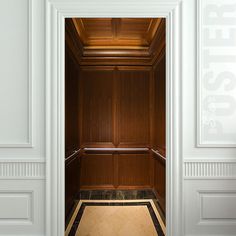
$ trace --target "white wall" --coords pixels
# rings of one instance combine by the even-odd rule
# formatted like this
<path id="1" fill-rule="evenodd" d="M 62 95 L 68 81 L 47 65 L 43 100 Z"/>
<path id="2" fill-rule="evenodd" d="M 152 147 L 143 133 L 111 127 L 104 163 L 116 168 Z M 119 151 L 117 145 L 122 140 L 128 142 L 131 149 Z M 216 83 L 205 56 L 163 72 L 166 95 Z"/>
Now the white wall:
<path id="1" fill-rule="evenodd" d="M 183 0 L 183 126 L 183 166 L 185 235 L 236 235 L 236 152 L 234 147 L 236 143 L 236 107 L 235 103 L 236 89 L 236 50 L 236 18 L 236 11 L 235 0 Z M 0 0 L 0 28 L 1 32 L 0 43 L 0 167 L 0 235 L 45 235 L 45 215 L 46 211 L 45 198 L 45 145 L 46 141 L 45 116 L 45 6 L 44 0 Z M 210 25 L 205 18 L 207 9 L 211 12 L 223 3 L 224 7 L 218 10 L 218 15 L 213 12 L 210 16 L 219 18 Z M 207 52 L 221 55 L 220 59 L 215 57 L 210 64 L 206 57 Z M 225 4 L 234 4 L 229 7 Z M 208 43 L 209 37 L 213 40 Z M 216 64 L 213 60 L 219 60 Z M 213 79 L 209 76 L 213 73 Z M 219 74 L 223 76 L 215 78 Z M 226 17 L 230 17 L 229 21 Z"/>
<path id="2" fill-rule="evenodd" d="M 45 64 L 44 54 L 45 42 L 44 28 L 45 20 L 44 1 L 38 0 L 0 0 L 0 29 L 1 33 L 0 42 L 0 149 L 0 235 L 45 235 Z"/>
<path id="3" fill-rule="evenodd" d="M 235 209 L 236 203 L 236 152 L 235 148 L 236 140 L 236 103 L 236 4 L 235 0 L 196 0 L 198 1 L 188 0 L 184 1 L 183 30 L 185 35 L 183 44 L 189 48 L 184 50 L 183 81 L 183 137 L 184 143 L 183 147 L 184 169 L 183 177 L 184 181 L 184 193 L 185 235 L 236 235 L 236 213 Z M 207 53 L 213 56 L 209 60 Z M 198 47 L 196 51 L 196 44 Z"/>

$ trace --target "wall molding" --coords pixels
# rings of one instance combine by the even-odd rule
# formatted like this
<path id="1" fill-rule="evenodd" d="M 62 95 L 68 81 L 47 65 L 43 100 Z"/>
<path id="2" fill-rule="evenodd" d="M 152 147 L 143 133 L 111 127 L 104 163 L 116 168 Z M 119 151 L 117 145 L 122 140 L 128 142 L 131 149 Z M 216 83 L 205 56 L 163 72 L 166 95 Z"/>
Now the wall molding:
<path id="1" fill-rule="evenodd" d="M 45 162 L 36 160 L 31 161 L 27 161 L 21 160 L 22 161 L 10 160 L 3 160 L 5 161 L 0 160 L 0 180 L 11 179 L 9 180 L 30 179 L 45 179 Z"/>
<path id="2" fill-rule="evenodd" d="M 183 169 L 184 179 L 197 179 L 195 180 L 204 179 L 236 179 L 236 161 L 234 160 L 185 160 L 183 164 L 184 165 Z"/>
<path id="3" fill-rule="evenodd" d="M 234 204 L 232 205 L 235 201 L 232 199 L 236 199 L 236 191 L 232 190 L 198 190 L 199 197 L 200 213 L 200 217 L 198 225 L 235 225 L 236 223 L 235 210 Z M 205 207 L 209 205 L 209 201 L 214 206 L 210 206 L 210 209 Z M 215 208 L 219 207 L 219 209 L 215 209 L 214 214 L 212 211 L 212 207 Z M 229 209 L 222 214 L 222 211 L 226 210 L 224 209 Z M 208 204 L 204 204 L 204 200 L 208 202 Z M 221 204 L 217 204 L 220 200 Z M 221 206 L 224 205 L 224 207 Z"/>
<path id="4" fill-rule="evenodd" d="M 33 50 L 32 46 L 33 36 L 33 29 L 32 25 L 33 19 L 33 0 L 28 0 L 28 116 L 27 114 L 28 119 L 27 124 L 28 122 L 28 139 L 26 142 L 12 143 L 0 143 L 0 148 L 33 148 L 33 67 Z"/>
<path id="5" fill-rule="evenodd" d="M 34 208 L 33 209 L 34 204 L 33 199 L 34 191 L 26 190 L 22 191 L 22 190 L 18 191 L 8 190 L 0 190 L 0 198 L 2 206 L 1 210 L 2 209 L 0 217 L 0 226 L 3 225 L 31 225 L 33 224 L 33 220 Z M 22 203 L 25 207 L 23 210 L 20 206 Z M 19 205 L 20 209 L 16 209 Z M 14 203 L 16 208 L 13 207 Z"/>

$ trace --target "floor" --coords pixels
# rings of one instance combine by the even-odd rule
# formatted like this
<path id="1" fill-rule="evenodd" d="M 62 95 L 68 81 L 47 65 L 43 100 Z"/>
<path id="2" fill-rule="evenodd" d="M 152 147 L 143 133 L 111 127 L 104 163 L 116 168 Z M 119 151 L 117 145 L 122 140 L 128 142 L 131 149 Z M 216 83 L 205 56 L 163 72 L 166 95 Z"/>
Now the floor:
<path id="1" fill-rule="evenodd" d="M 76 208 L 66 229 L 65 236 L 135 236 L 164 236 L 166 231 L 165 226 L 152 200 L 147 199 L 145 200 L 80 200 L 77 204 Z"/>
<path id="2" fill-rule="evenodd" d="M 118 200 L 137 199 L 156 199 L 156 197 L 152 190 L 148 189 L 146 190 L 86 190 L 80 191 L 79 195 L 79 199 L 94 200 Z"/>
<path id="3" fill-rule="evenodd" d="M 160 236 L 165 235 L 165 218 L 164 214 L 160 208 L 155 195 L 152 190 L 148 189 L 149 190 L 88 190 L 80 191 L 78 198 L 69 218 L 66 225 L 66 236 L 108 236 L 112 235 L 117 236 L 152 236 L 156 235 Z"/>
<path id="4" fill-rule="evenodd" d="M 78 195 L 78 199 L 85 200 L 127 200 L 146 199 L 152 199 L 157 208 L 164 223 L 165 223 L 165 214 L 163 210 L 161 208 L 157 198 L 152 189 L 143 189 L 141 190 L 84 190 L 80 191 Z"/>

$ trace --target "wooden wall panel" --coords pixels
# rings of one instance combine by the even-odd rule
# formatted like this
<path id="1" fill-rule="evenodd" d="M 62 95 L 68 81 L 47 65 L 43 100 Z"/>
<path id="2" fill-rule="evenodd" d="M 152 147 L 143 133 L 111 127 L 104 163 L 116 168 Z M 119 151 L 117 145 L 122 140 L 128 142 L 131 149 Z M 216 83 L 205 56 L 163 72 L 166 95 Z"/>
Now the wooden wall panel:
<path id="1" fill-rule="evenodd" d="M 81 146 L 104 147 L 110 147 L 114 146 L 113 143 L 113 81 L 114 73 L 113 68 L 105 67 L 101 68 L 93 67 L 88 68 L 84 67 L 81 70 L 81 88 L 80 92 L 81 102 L 81 113 L 82 118 L 81 125 Z"/>
<path id="2" fill-rule="evenodd" d="M 162 208 L 165 213 L 165 206 L 166 188 L 166 165 L 165 160 L 164 160 L 156 155 L 157 154 L 153 154 L 154 162 L 154 189 L 159 201 Z"/>
<path id="3" fill-rule="evenodd" d="M 154 142 L 154 149 L 158 149 L 162 154 L 163 155 L 165 155 L 166 143 L 166 91 L 165 68 L 166 70 L 165 63 L 165 56 L 163 56 L 159 63 L 155 66 L 154 71 L 154 88 L 155 94 L 154 109 L 154 119 L 153 123 L 154 129 L 154 138 L 153 136 Z"/>
<path id="4" fill-rule="evenodd" d="M 82 117 L 81 129 L 81 147 L 144 147 L 149 146 L 150 138 L 150 81 L 151 67 L 111 67 L 92 66 L 88 67 L 82 67 L 80 75 L 81 81 L 80 99 L 81 103 L 80 113 Z"/>
<path id="5" fill-rule="evenodd" d="M 121 189 L 122 185 L 125 188 L 132 187 L 136 188 L 141 187 L 145 188 L 146 187 L 150 187 L 150 171 L 149 167 L 150 159 L 149 154 L 120 154 L 118 158 L 118 185 Z"/>
<path id="6" fill-rule="evenodd" d="M 73 153 L 74 151 L 79 149 L 79 122 L 78 118 L 79 106 L 78 96 L 79 84 L 79 67 L 72 53 L 66 43 L 65 60 L 65 153 L 66 151 L 65 156 L 67 157 Z"/>
<path id="7" fill-rule="evenodd" d="M 65 213 L 66 217 L 67 217 L 74 204 L 74 200 L 77 199 L 77 194 L 79 191 L 79 187 L 80 179 L 79 181 L 80 175 L 80 159 L 79 155 L 75 155 L 75 156 L 66 161 L 65 166 Z"/>
<path id="8" fill-rule="evenodd" d="M 67 218 L 74 204 L 74 200 L 77 199 L 77 194 L 79 191 L 80 163 L 80 159 L 79 154 L 71 155 L 77 150 L 79 150 L 79 98 L 78 94 L 79 86 L 79 67 L 75 58 L 73 54 L 66 43 L 65 58 L 65 159 L 66 157 L 65 164 L 65 214 L 66 218 Z"/>
<path id="9" fill-rule="evenodd" d="M 149 146 L 150 136 L 150 132 L 149 128 L 150 122 L 149 118 L 150 114 L 149 100 L 150 80 L 150 72 L 149 67 L 142 68 L 138 67 L 127 67 L 123 68 L 119 67 L 118 70 L 118 81 L 119 79 L 118 94 L 118 133 L 119 147 L 140 147 Z"/>
<path id="10" fill-rule="evenodd" d="M 130 189 L 147 188 L 151 188 L 150 164 L 152 160 L 149 153 L 126 153 L 120 154 L 116 152 L 112 154 L 84 154 L 82 158 L 81 171 L 81 188 L 84 189 Z"/>
<path id="11" fill-rule="evenodd" d="M 81 169 L 81 188 L 85 188 L 83 189 L 90 188 L 113 188 L 114 180 L 114 174 L 113 155 L 111 154 L 86 154 L 82 156 Z"/>

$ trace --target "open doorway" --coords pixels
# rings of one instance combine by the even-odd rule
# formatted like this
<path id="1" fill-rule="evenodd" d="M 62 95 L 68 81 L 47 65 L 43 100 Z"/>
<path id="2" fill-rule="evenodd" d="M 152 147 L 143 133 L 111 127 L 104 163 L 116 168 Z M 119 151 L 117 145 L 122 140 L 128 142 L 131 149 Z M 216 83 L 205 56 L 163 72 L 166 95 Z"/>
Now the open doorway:
<path id="1" fill-rule="evenodd" d="M 141 214 L 141 220 L 146 218 L 139 210 L 144 206 L 148 209 L 150 224 L 146 230 L 152 230 L 159 235 L 165 235 L 165 190 L 166 126 L 166 91 L 165 26 L 165 19 L 159 18 L 67 18 L 65 26 L 65 177 L 65 207 L 67 231 L 65 235 L 81 235 L 91 228 L 88 223 L 81 222 L 86 213 L 85 208 L 93 211 L 91 207 L 102 205 L 104 207 L 125 206 L 134 209 Z M 111 228 L 116 228 L 110 224 Z"/>

